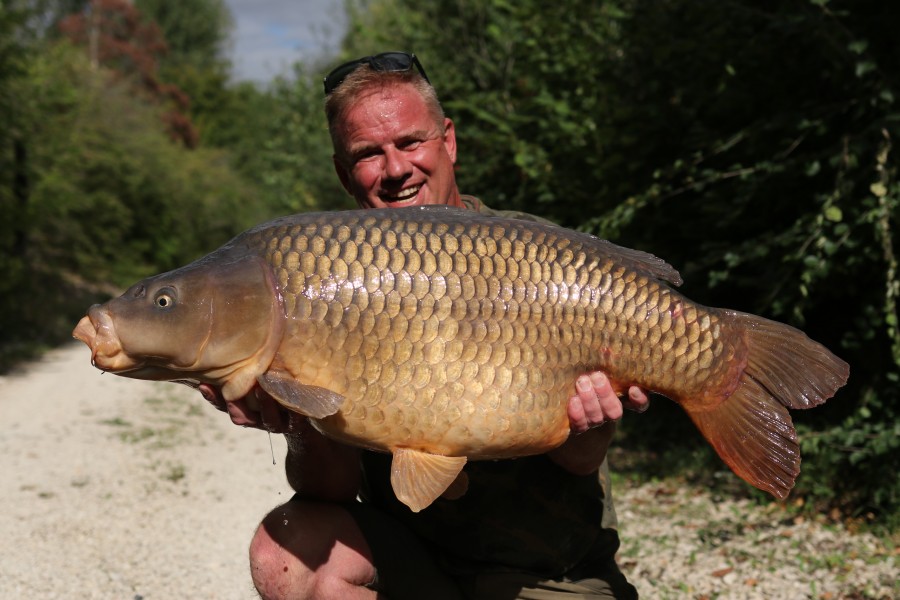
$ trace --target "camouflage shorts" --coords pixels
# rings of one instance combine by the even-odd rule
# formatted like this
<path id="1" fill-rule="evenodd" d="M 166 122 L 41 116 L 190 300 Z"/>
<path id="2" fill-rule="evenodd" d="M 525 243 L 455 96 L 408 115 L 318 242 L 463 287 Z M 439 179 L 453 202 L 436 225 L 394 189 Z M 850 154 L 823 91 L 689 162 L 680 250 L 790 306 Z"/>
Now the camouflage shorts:
<path id="1" fill-rule="evenodd" d="M 378 578 L 369 586 L 392 600 L 419 600 L 426 597 L 432 600 L 554 600 L 599 599 L 632 600 L 638 597 L 635 588 L 628 583 L 613 560 L 577 567 L 564 577 L 557 579 L 547 579 L 538 575 L 514 570 L 486 569 L 483 565 L 467 564 L 454 559 L 453 564 L 432 552 L 425 544 L 404 526 L 388 515 L 369 505 L 356 503 L 348 507 L 372 550 Z"/>

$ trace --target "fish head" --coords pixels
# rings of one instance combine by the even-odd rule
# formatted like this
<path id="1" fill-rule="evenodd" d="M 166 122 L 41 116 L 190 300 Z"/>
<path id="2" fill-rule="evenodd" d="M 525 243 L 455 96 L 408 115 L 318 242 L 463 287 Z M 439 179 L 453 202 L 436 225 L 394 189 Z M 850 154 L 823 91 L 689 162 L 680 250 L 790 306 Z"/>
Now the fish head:
<path id="1" fill-rule="evenodd" d="M 283 329 L 283 310 L 271 270 L 263 260 L 252 255 L 230 259 L 226 256 L 211 255 L 184 267 L 145 279 L 135 284 L 120 296 L 104 304 L 92 306 L 72 334 L 91 348 L 93 365 L 101 370 L 132 378 L 151 380 L 175 380 L 187 383 L 209 383 L 222 387 L 226 399 L 241 397 L 270 363 L 277 349 Z"/>

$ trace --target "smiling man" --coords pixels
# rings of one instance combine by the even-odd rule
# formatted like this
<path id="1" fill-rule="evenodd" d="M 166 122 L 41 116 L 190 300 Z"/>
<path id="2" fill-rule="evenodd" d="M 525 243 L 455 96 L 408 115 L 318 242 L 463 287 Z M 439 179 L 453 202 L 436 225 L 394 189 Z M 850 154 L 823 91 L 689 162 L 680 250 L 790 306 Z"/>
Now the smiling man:
<path id="1" fill-rule="evenodd" d="M 605 454 L 623 405 L 642 411 L 648 398 L 637 387 L 628 391 L 628 399 L 620 401 L 602 372 L 580 376 L 567 406 L 572 437 L 550 454 L 511 460 L 472 462 L 467 465 L 468 491 L 456 499 L 443 498 L 416 514 L 395 499 L 390 484 L 390 456 L 340 445 L 315 431 L 307 419 L 281 412 L 273 401 L 257 394 L 257 411 L 244 400 L 224 404 L 212 389 L 204 389 L 206 397 L 231 414 L 233 422 L 287 433 L 287 478 L 297 493 L 290 501 L 272 511 L 257 530 L 250 548 L 251 574 L 261 596 L 266 599 L 389 598 L 393 599 L 636 598 L 636 592 L 616 567 L 617 536 Z M 475 197 L 460 195 L 454 173 L 457 151 L 454 123 L 446 117 L 421 65 L 412 54 L 393 52 L 349 62 L 336 68 L 325 80 L 326 110 L 334 148 L 334 165 L 341 183 L 363 209 L 438 204 L 533 220 L 543 220 L 531 215 L 490 210 Z"/>
<path id="2" fill-rule="evenodd" d="M 381 86 L 370 83 L 381 76 L 379 71 L 372 71 L 374 79 L 362 77 L 363 73 L 344 83 L 330 96 L 326 105 L 335 152 L 334 163 L 340 181 L 362 208 L 402 207 L 436 204 L 464 207 L 455 181 L 456 140 L 453 122 L 444 116 L 432 87 L 424 79 L 405 85 Z"/>

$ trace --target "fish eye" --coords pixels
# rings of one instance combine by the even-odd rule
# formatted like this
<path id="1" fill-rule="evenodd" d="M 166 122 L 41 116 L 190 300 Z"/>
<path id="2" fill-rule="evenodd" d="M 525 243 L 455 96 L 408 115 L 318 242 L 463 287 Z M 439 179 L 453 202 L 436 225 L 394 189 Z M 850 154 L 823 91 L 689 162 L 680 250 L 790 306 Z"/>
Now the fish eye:
<path id="1" fill-rule="evenodd" d="M 169 309 L 175 306 L 175 299 L 170 290 L 164 289 L 157 293 L 154 299 L 154 303 L 158 309 Z"/>

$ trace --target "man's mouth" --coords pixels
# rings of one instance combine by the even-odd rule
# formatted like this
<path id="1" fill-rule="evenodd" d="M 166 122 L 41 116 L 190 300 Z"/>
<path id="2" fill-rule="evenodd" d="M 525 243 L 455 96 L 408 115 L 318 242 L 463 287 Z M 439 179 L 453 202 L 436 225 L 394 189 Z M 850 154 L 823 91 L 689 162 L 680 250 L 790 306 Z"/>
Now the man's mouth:
<path id="1" fill-rule="evenodd" d="M 405 188 L 395 193 L 384 193 L 380 195 L 382 200 L 388 203 L 395 203 L 406 202 L 415 199 L 422 187 L 420 184 L 412 187 Z"/>

